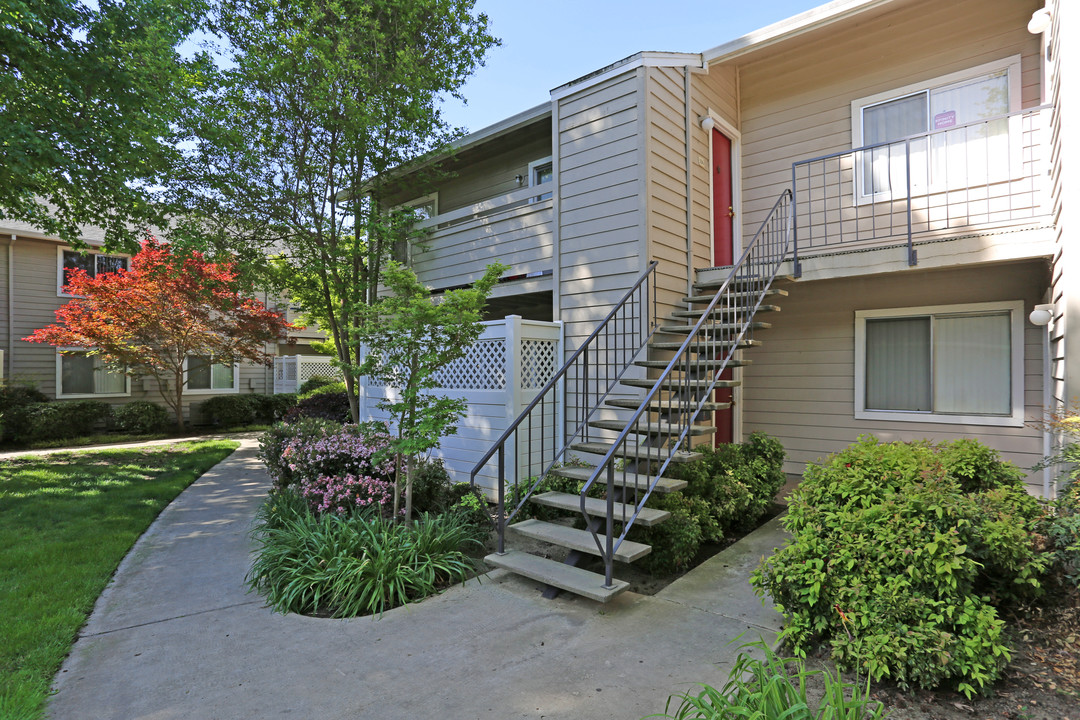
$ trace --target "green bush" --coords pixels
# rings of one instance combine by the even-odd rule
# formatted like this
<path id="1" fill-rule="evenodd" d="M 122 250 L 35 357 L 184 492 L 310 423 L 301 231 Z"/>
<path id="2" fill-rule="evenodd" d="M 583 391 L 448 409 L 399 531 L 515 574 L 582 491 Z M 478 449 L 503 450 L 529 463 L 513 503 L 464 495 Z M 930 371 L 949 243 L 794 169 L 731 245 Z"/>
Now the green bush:
<path id="1" fill-rule="evenodd" d="M 343 393 L 347 392 L 346 384 L 342 381 L 331 381 L 331 382 L 320 384 L 307 390 L 300 389 L 297 394 L 297 400 L 301 401 L 309 398 L 327 394 Z"/>
<path id="2" fill-rule="evenodd" d="M 671 519 L 650 528 L 632 528 L 630 538 L 653 546 L 652 552 L 637 563 L 653 574 L 668 575 L 685 568 L 696 556 L 702 543 L 719 543 L 730 535 L 752 530 L 771 509 L 775 495 L 787 480 L 783 468 L 785 453 L 779 441 L 762 433 L 752 433 L 744 443 L 694 448 L 705 457 L 695 462 L 675 464 L 669 468 L 667 476 L 688 482 L 684 490 L 673 493 L 654 493 L 647 504 L 651 507 L 672 512 Z"/>
<path id="3" fill-rule="evenodd" d="M 255 559 L 246 579 L 250 588 L 266 595 L 268 604 L 277 612 L 351 617 L 374 614 L 420 599 L 453 583 L 465 580 L 475 567 L 466 550 L 479 545 L 473 530 L 463 517 L 452 513 L 442 516 L 422 515 L 409 527 L 394 520 L 357 513 L 341 515 L 330 512 L 317 517 L 289 496 L 292 490 L 282 490 L 272 494 L 261 512 L 253 535 L 258 544 Z"/>
<path id="4" fill-rule="evenodd" d="M 339 384 L 343 386 L 345 384 L 338 378 L 333 378 L 325 376 L 315 375 L 304 381 L 299 387 L 296 394 L 304 396 L 316 389 L 330 385 Z"/>
<path id="5" fill-rule="evenodd" d="M 252 424 L 256 420 L 257 405 L 253 395 L 245 394 L 236 394 L 234 395 L 223 395 L 212 397 L 202 402 L 200 409 L 203 419 L 208 421 L 216 427 L 228 427 Z"/>
<path id="6" fill-rule="evenodd" d="M 115 408 L 112 414 L 112 428 L 122 432 L 141 433 L 158 433 L 169 429 L 175 424 L 175 416 L 165 408 L 150 401 L 133 401 Z"/>
<path id="7" fill-rule="evenodd" d="M 31 405 L 48 402 L 49 398 L 32 384 L 18 382 L 12 383 L 0 384 L 0 428 L 3 432 L 3 440 L 10 442 L 26 441 L 29 428 L 29 409 Z"/>
<path id="8" fill-rule="evenodd" d="M 35 442 L 45 440 L 66 439 L 91 434 L 95 429 L 107 427 L 111 411 L 110 405 L 101 401 L 89 400 L 36 403 L 18 406 L 10 410 L 11 424 L 8 440 L 20 442 Z"/>
<path id="9" fill-rule="evenodd" d="M 283 419 L 285 415 L 297 402 L 297 395 L 292 393 L 278 393 L 276 394 L 253 394 L 248 396 L 251 400 L 255 407 L 255 421 L 261 423 L 273 423 Z"/>
<path id="10" fill-rule="evenodd" d="M 875 679 L 890 677 L 902 686 L 934 687 L 949 681 L 968 696 L 986 689 L 1000 674 L 1009 657 L 997 609 L 1037 596 L 1050 559 L 1036 548 L 1040 507 L 1027 493 L 1015 469 L 979 443 L 965 440 L 934 446 L 926 442 L 883 444 L 868 436 L 817 465 L 808 466 L 802 483 L 791 498 L 785 525 L 793 538 L 756 572 L 751 581 L 780 605 L 787 620 L 784 637 L 801 655 L 817 641 L 830 645 L 834 661 L 846 668 L 866 667 Z"/>

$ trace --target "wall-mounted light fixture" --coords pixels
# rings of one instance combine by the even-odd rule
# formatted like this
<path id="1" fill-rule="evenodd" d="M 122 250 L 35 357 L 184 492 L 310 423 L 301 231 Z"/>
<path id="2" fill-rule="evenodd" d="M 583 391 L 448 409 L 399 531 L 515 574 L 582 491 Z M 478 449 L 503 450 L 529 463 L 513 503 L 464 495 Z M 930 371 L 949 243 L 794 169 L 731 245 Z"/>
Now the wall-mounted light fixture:
<path id="1" fill-rule="evenodd" d="M 525 176 L 520 174 L 519 174 L 514 177 L 519 187 L 523 185 L 524 184 Z"/>
<path id="2" fill-rule="evenodd" d="M 700 124 L 703 130 L 707 132 L 711 131 L 715 125 L 715 121 L 710 115 L 706 115 L 701 119 Z"/>
<path id="3" fill-rule="evenodd" d="M 1052 16 L 1048 8 L 1041 8 L 1033 13 L 1027 25 L 1028 32 L 1036 35 L 1044 33 L 1050 26 L 1052 21 Z"/>
<path id="4" fill-rule="evenodd" d="M 1029 319 L 1032 324 L 1040 327 L 1045 326 L 1049 323 L 1052 317 L 1053 304 L 1040 304 L 1035 306 L 1034 310 L 1029 314 Z"/>

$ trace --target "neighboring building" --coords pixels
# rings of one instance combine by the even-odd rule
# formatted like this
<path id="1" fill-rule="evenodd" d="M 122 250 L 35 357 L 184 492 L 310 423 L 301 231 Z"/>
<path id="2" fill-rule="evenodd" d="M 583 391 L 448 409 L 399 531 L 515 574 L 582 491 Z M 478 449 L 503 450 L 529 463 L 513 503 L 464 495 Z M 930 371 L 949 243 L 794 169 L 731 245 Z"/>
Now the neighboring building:
<path id="1" fill-rule="evenodd" d="M 496 258 L 509 265 L 512 278 L 497 289 L 498 308 L 530 318 L 563 322 L 567 360 L 653 261 L 656 311 L 648 320 L 658 332 L 609 396 L 598 366 L 568 371 L 564 416 L 551 442 L 559 447 L 565 438 L 588 459 L 646 456 L 609 448 L 678 345 L 674 313 L 687 313 L 684 298 L 715 293 L 767 218 L 770 223 L 753 253 L 767 255 L 765 240 L 787 251 L 778 275 L 797 279 L 773 285 L 765 303 L 783 310 L 741 319 L 748 329 L 725 373 L 734 379 L 734 406 L 714 418 L 722 440 L 761 430 L 783 441 L 791 474 L 869 432 L 884 440 L 978 438 L 1025 469 L 1044 457 L 1049 441 L 1034 424 L 1048 408 L 1080 395 L 1080 333 L 1065 331 L 1070 318 L 1080 317 L 1075 244 L 1068 241 L 1071 142 L 1061 122 L 1074 95 L 1063 66 L 1070 53 L 1065 2 L 1033 0 L 839 0 L 699 54 L 641 52 L 553 90 L 549 102 L 464 138 L 444 165 L 456 176 L 415 198 L 399 192 L 388 204 L 424 204 L 431 236 L 410 258 L 421 279 L 435 289 L 469 284 Z M 538 474 L 538 462 L 509 459 L 503 476 L 512 484 Z M 638 431 L 640 445 L 657 452 L 676 438 Z M 579 401 L 575 373 L 601 386 L 589 401 Z M 1048 327 L 1028 321 L 1036 305 L 1051 305 Z M 1028 476 L 1032 493 L 1052 493 L 1046 475 Z M 574 404 L 598 410 L 579 427 Z M 742 312 L 733 306 L 713 316 L 719 321 Z M 640 423 L 673 419 L 645 412 Z"/>
<path id="2" fill-rule="evenodd" d="M 87 228 L 82 238 L 90 247 L 89 254 L 77 253 L 71 247 L 24 224 L 0 220 L 0 348 L 3 352 L 2 372 L 5 380 L 29 382 L 55 400 L 99 399 L 117 406 L 133 400 L 147 400 L 164 405 L 156 381 L 149 377 L 133 379 L 107 370 L 98 358 L 71 352 L 61 354 L 55 347 L 21 340 L 35 330 L 55 322 L 55 311 L 73 298 L 62 291 L 66 269 L 80 267 L 92 274 L 128 267 L 129 256 L 103 253 L 101 233 Z M 197 411 L 199 404 L 211 396 L 244 393 L 272 393 L 274 388 L 274 368 L 243 362 L 231 367 L 194 360 L 189 369 L 188 385 L 184 394 L 185 415 L 191 423 L 200 424 L 206 421 Z M 294 332 L 296 344 L 267 345 L 267 354 L 290 355 L 308 353 L 309 342 L 322 338 L 317 331 L 304 330 Z M 257 297 L 269 306 L 286 312 L 289 320 L 294 320 L 297 312 L 264 293 Z"/>

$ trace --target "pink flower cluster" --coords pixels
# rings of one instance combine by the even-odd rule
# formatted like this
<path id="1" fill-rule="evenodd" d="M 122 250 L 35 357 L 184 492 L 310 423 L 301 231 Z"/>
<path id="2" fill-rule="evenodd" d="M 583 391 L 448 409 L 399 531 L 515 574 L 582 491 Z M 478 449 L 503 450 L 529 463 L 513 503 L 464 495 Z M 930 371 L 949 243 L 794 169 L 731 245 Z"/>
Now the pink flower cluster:
<path id="1" fill-rule="evenodd" d="M 393 505 L 393 483 L 370 476 L 359 476 L 348 474 L 342 477 L 323 476 L 313 479 L 305 479 L 300 484 L 301 495 L 307 500 L 313 512 L 319 513 L 332 512 L 343 514 L 353 508 L 363 508 L 378 505 L 385 514 Z"/>

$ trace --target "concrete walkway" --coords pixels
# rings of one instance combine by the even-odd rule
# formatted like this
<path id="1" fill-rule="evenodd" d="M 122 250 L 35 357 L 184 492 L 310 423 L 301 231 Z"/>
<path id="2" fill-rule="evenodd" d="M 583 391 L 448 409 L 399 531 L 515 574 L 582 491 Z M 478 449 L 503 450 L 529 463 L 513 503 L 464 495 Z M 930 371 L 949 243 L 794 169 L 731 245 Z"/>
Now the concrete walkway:
<path id="1" fill-rule="evenodd" d="M 745 579 L 761 558 L 783 540 L 775 520 L 653 597 L 625 593 L 607 606 L 565 595 L 553 601 L 542 599 L 535 584 L 498 570 L 419 603 L 387 612 L 381 619 L 330 620 L 274 614 L 243 587 L 251 546 L 247 532 L 269 481 L 255 455 L 256 441 L 245 439 L 241 448 L 185 491 L 161 515 L 124 560 L 59 673 L 48 715 L 54 720 L 154 719 L 362 718 L 397 719 L 544 718 L 633 720 L 662 710 L 667 697 L 700 682 L 723 684 L 735 655 L 730 642 L 737 636 L 774 638 L 781 618 L 755 598 Z"/>

